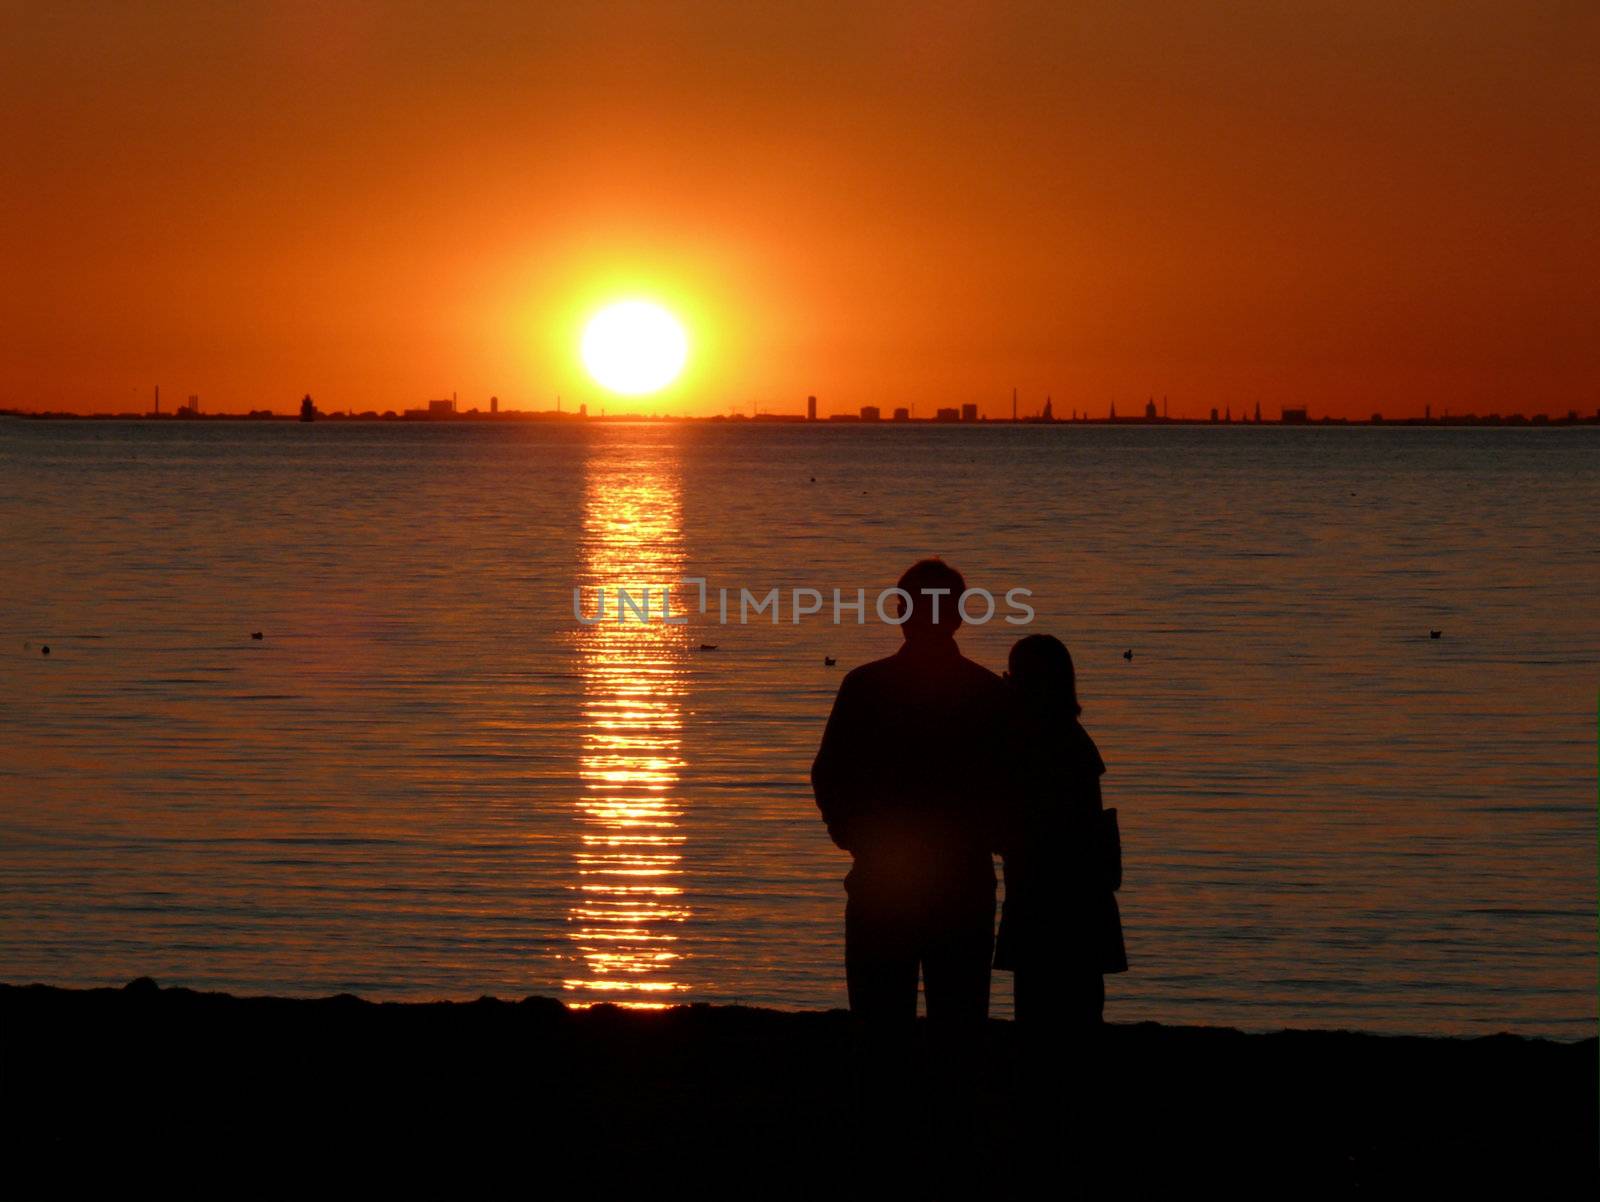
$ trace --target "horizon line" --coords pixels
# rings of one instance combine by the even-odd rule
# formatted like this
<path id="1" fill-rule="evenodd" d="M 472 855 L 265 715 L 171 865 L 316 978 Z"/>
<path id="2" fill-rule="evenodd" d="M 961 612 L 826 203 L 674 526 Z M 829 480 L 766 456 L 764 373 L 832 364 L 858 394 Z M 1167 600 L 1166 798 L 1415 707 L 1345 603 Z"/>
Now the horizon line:
<path id="1" fill-rule="evenodd" d="M 813 419 L 804 413 L 737 413 L 691 414 L 636 412 L 590 414 L 565 410 L 478 410 L 432 413 L 424 409 L 314 411 L 314 421 L 423 424 L 459 422 L 702 422 L 885 427 L 908 426 L 1198 426 L 1203 427 L 1268 426 L 1526 426 L 1561 427 L 1600 425 L 1600 407 L 1590 416 L 1569 408 L 1567 413 L 1476 413 L 1389 417 L 1377 412 L 1366 418 L 1329 415 L 1312 416 L 1304 407 L 1285 407 L 1278 417 L 1106 415 L 992 417 L 982 414 L 964 415 L 956 407 L 941 407 L 933 417 L 904 415 L 882 418 L 878 406 L 863 406 L 873 413 L 835 413 Z M 184 409 L 176 413 L 123 411 L 117 412 L 0 408 L 0 417 L 30 420 L 103 420 L 165 422 L 222 421 L 266 421 L 307 422 L 303 415 L 267 409 L 202 413 Z"/>

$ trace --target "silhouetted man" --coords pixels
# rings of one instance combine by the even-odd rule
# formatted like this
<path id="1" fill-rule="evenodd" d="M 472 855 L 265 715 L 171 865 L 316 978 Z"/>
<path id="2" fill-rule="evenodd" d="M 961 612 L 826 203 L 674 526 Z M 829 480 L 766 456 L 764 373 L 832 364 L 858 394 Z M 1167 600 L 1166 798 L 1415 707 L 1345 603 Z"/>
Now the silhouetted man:
<path id="1" fill-rule="evenodd" d="M 956 605 L 966 586 L 960 574 L 941 560 L 916 562 L 900 579 L 903 641 L 898 653 L 852 670 L 842 682 L 812 769 L 813 790 L 832 839 L 855 858 L 846 880 L 846 966 L 850 1009 L 875 1029 L 910 1027 L 915 1015 L 920 969 L 930 1023 L 946 1031 L 979 1029 L 987 1015 L 996 887 L 992 856 L 1006 794 L 1001 757 L 1007 695 L 998 676 L 961 655 L 953 636 L 961 621 Z"/>

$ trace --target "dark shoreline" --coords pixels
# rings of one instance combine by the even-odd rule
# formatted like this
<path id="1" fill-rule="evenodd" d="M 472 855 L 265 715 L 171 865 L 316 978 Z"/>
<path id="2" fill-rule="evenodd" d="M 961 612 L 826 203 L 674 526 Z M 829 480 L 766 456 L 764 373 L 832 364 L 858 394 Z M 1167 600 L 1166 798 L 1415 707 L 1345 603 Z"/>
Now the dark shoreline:
<path id="1" fill-rule="evenodd" d="M 6 1196 L 144 1192 L 179 1196 L 369 1191 L 462 1193 L 504 1180 L 538 1196 L 606 1197 L 636 1189 L 707 1196 L 836 1196 L 859 1191 L 861 1155 L 883 1149 L 884 1114 L 856 1103 L 856 1033 L 847 1014 L 694 1006 L 659 1012 L 572 1011 L 551 998 L 463 1003 L 370 1003 L 348 995 L 321 999 L 244 998 L 157 987 L 144 979 L 119 990 L 0 985 L 0 1043 Z M 991 1022 L 985 1072 L 954 1153 L 948 1129 L 927 1140 L 932 1115 L 911 1116 L 912 1135 L 934 1183 L 957 1181 L 964 1165 L 987 1192 L 1005 1192 L 1021 1161 L 1043 1158 L 1077 1184 L 1192 1188 L 1204 1180 L 1235 1189 L 1316 1192 L 1597 1181 L 1597 1040 L 1567 1044 L 1502 1035 L 1459 1040 L 1300 1030 L 1251 1036 L 1229 1029 L 1110 1025 L 1101 1044 L 1110 1074 L 1097 1086 L 1078 1072 L 1052 1078 L 1042 1099 L 1018 1088 L 1030 1060 L 1011 1023 Z M 1101 1124 L 1089 1137 L 1078 1115 L 1041 1140 L 1024 1135 L 1031 1116 L 1055 1116 L 1076 1098 Z M 922 1049 L 922 1071 L 942 1063 Z"/>

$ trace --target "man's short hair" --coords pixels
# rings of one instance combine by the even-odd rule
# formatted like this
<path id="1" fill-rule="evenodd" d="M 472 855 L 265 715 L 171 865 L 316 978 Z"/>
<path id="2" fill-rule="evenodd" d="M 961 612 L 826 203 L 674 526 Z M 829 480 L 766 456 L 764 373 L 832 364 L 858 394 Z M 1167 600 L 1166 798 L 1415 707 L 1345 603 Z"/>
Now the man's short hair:
<path id="1" fill-rule="evenodd" d="M 930 557 L 917 561 L 902 574 L 896 586 L 911 596 L 910 616 L 905 623 L 906 627 L 927 628 L 953 633 L 962 623 L 957 605 L 967 588 L 962 574 L 940 558 Z M 939 619 L 936 625 L 931 621 L 935 596 L 926 594 L 925 590 L 949 590 L 937 596 Z"/>

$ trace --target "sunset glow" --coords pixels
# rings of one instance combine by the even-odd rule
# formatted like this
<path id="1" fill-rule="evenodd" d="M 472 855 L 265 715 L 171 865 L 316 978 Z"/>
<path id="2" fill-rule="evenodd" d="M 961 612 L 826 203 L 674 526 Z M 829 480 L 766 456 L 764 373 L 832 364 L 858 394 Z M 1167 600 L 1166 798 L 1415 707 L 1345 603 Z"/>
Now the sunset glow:
<path id="1" fill-rule="evenodd" d="M 688 355 L 688 340 L 681 324 L 670 312 L 652 302 L 632 300 L 609 305 L 587 323 L 581 349 L 584 364 L 596 382 L 613 392 L 628 396 L 653 394 L 673 382 L 682 370 Z"/>
<path id="2" fill-rule="evenodd" d="M 0 406 L 116 413 L 199 395 L 205 413 L 288 412 L 308 390 L 325 410 L 399 411 L 457 391 L 463 407 L 596 409 L 624 393 L 595 384 L 579 351 L 585 325 L 607 303 L 645 296 L 676 314 L 691 344 L 681 377 L 640 411 L 696 416 L 761 411 L 799 413 L 814 393 L 822 414 L 974 404 L 991 419 L 1040 410 L 1137 413 L 1152 394 L 1175 417 L 1307 405 L 1318 417 L 1595 410 L 1594 267 L 1592 5 L 1432 6 L 1252 6 L 1228 16 L 1168 1 L 1137 6 L 1041 6 L 1024 16 L 990 7 L 752 6 L 736 18 L 672 6 L 489 6 L 471 23 L 427 7 L 396 21 L 360 6 L 270 6 L 258 18 L 216 19 L 208 5 L 29 5 L 8 15 L 0 124 L 14 180 L 6 220 L 11 288 L 0 302 Z"/>

